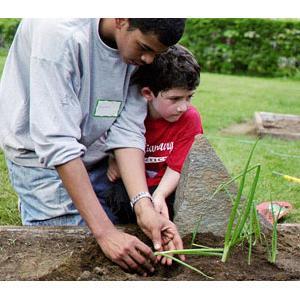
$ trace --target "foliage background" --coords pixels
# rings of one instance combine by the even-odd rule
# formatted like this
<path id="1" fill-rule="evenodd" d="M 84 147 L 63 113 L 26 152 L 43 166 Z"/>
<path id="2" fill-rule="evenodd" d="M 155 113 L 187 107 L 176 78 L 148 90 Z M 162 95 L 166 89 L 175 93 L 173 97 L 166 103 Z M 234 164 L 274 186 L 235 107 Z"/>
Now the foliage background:
<path id="1" fill-rule="evenodd" d="M 185 34 L 180 42 L 189 48 L 197 58 L 201 65 L 203 71 L 227 74 L 239 74 L 277 77 L 278 76 L 299 76 L 300 72 L 300 24 L 299 20 L 279 19 L 188 19 Z"/>
<path id="2" fill-rule="evenodd" d="M 181 43 L 189 48 L 197 58 L 201 65 L 203 71 L 210 72 L 228 74 L 239 74 L 277 77 L 278 76 L 300 76 L 300 22 L 296 19 L 252 19 L 246 18 L 238 19 L 226 18 L 228 19 L 216 18 L 209 19 L 189 18 L 187 22 L 185 33 L 181 41 Z M 0 47 L 9 47 L 20 20 L 20 19 L 9 18 L 11 19 L 0 19 Z"/>

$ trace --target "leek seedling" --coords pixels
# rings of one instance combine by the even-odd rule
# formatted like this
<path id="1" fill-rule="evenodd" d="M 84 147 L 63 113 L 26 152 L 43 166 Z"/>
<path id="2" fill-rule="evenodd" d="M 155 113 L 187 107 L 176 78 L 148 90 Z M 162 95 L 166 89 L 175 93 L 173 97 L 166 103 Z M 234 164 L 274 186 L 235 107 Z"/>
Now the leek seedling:
<path id="1" fill-rule="evenodd" d="M 196 224 L 195 228 L 192 234 L 191 247 L 194 245 L 194 242 L 197 234 L 199 230 L 201 219 L 200 217 Z"/>
<path id="2" fill-rule="evenodd" d="M 250 213 L 259 176 L 261 167 L 258 163 L 255 167 L 256 171 L 254 179 L 252 183 L 251 188 L 244 206 L 244 208 L 237 221 L 235 227 L 233 227 L 236 217 L 238 209 L 241 199 L 243 190 L 245 185 L 246 175 L 249 171 L 249 165 L 255 148 L 257 144 L 258 140 L 257 140 L 252 148 L 244 169 L 243 173 L 241 175 L 241 180 L 236 198 L 235 198 L 232 210 L 231 211 L 229 220 L 225 236 L 224 246 L 224 250 L 222 258 L 222 262 L 226 262 L 229 254 L 230 249 L 240 241 L 241 234 Z"/>
<path id="3" fill-rule="evenodd" d="M 258 240 L 262 243 L 262 235 L 259 221 L 257 213 L 255 201 L 254 203 L 253 201 L 250 214 L 249 227 L 246 234 L 246 237 L 248 241 L 248 265 L 251 265 L 252 246 L 254 246 Z M 254 240 L 253 242 L 253 238 L 254 236 Z"/>
<path id="4" fill-rule="evenodd" d="M 254 245 L 258 239 L 261 244 L 262 242 L 262 235 L 260 223 L 256 207 L 256 202 L 254 202 L 253 205 L 252 211 L 253 217 L 252 216 L 253 225 L 253 229 L 255 238 Z"/>
<path id="5" fill-rule="evenodd" d="M 269 257 L 269 261 L 272 263 L 275 263 L 276 261 L 277 253 L 278 239 L 278 235 L 277 228 L 279 216 L 281 212 L 282 208 L 281 206 L 275 218 L 275 216 L 273 203 L 271 200 L 271 208 L 273 220 L 272 237 L 271 248 L 271 252 Z"/>
<path id="6" fill-rule="evenodd" d="M 211 279 L 215 279 L 214 278 L 207 275 L 198 269 L 172 256 L 161 252 L 157 252 L 159 253 L 155 253 L 153 254 L 163 256 L 165 257 L 173 260 L 185 267 L 186 267 L 198 273 L 207 278 L 213 280 Z"/>
<path id="7" fill-rule="evenodd" d="M 244 172 L 243 172 L 239 174 L 235 176 L 235 177 L 224 183 L 220 184 L 213 194 L 211 198 L 212 198 L 219 192 L 223 189 L 225 189 L 225 187 L 229 185 L 244 175 Z M 260 164 L 257 164 L 247 169 L 246 173 L 248 173 L 255 169 Z"/>
<path id="8" fill-rule="evenodd" d="M 192 236 L 191 246 L 201 247 L 198 249 L 191 249 L 173 250 L 157 252 L 153 253 L 157 256 L 163 256 L 169 259 L 171 259 L 184 266 L 201 274 L 209 279 L 213 279 L 196 268 L 172 256 L 173 255 L 181 255 L 218 256 L 222 257 L 224 263 L 227 259 L 231 248 L 246 237 L 249 237 L 250 247 L 248 257 L 248 262 L 250 262 L 252 242 L 252 235 L 254 231 L 255 236 L 261 238 L 261 233 L 259 223 L 253 202 L 254 196 L 258 181 L 261 167 L 260 164 L 250 167 L 249 166 L 255 148 L 258 141 L 258 139 L 252 148 L 243 172 L 229 181 L 219 186 L 212 196 L 212 197 L 218 192 L 223 189 L 228 193 L 227 186 L 235 180 L 241 177 L 241 181 L 239 186 L 238 193 L 233 202 L 233 207 L 231 211 L 226 233 L 225 236 L 224 248 L 211 248 L 199 245 L 194 243 L 200 224 L 200 219 L 197 223 Z M 252 183 L 251 188 L 241 213 L 238 211 L 247 174 L 252 170 L 256 170 L 255 176 Z M 250 218 L 249 228 L 246 228 L 248 220 L 249 223 L 249 214 Z M 237 216 L 237 221 L 235 227 L 234 224 Z"/>
<path id="9" fill-rule="evenodd" d="M 204 249 L 191 249 L 173 250 L 157 252 L 154 253 L 154 255 L 159 256 L 163 256 L 167 258 L 171 259 L 185 267 L 197 272 L 198 273 L 209 279 L 213 279 L 213 278 L 207 275 L 198 269 L 170 255 L 178 254 L 179 256 L 180 254 L 187 255 L 209 256 L 222 256 L 223 248 L 206 248 Z"/>
<path id="10" fill-rule="evenodd" d="M 157 252 L 153 254 L 157 256 L 162 256 L 175 261 L 176 262 L 200 274 L 209 279 L 213 279 L 213 278 L 207 275 L 198 269 L 178 259 L 171 255 L 188 255 L 209 256 L 217 256 L 222 257 L 223 249 L 224 248 L 214 248 L 204 247 L 206 248 L 198 249 L 190 249 L 172 250 Z"/>

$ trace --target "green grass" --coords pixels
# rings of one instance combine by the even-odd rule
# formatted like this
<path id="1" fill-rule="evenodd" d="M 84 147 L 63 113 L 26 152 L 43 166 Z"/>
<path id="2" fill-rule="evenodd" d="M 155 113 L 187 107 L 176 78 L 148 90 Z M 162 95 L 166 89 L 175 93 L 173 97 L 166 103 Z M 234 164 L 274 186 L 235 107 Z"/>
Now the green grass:
<path id="1" fill-rule="evenodd" d="M 0 73 L 2 72 L 4 65 L 7 53 L 7 50 L 2 48 L 0 48 Z"/>
<path id="2" fill-rule="evenodd" d="M 240 173 L 247 157 L 247 153 L 255 141 L 256 137 L 225 135 L 219 131 L 235 123 L 240 123 L 252 119 L 255 111 L 266 111 L 278 113 L 300 114 L 300 81 L 293 79 L 276 79 L 234 76 L 202 73 L 201 78 L 201 84 L 194 98 L 193 103 L 201 113 L 205 134 L 232 176 Z M 271 175 L 275 171 L 300 178 L 299 166 L 300 162 L 300 141 L 287 141 L 278 139 L 264 138 L 257 146 L 251 164 L 261 163 L 262 167 L 259 181 L 255 196 L 257 202 L 275 200 L 289 201 L 295 208 L 285 222 L 300 222 L 300 201 L 298 201 L 300 192 L 300 184 L 289 182 L 278 176 Z M 0 151 L 0 225 L 11 224 L 20 224 L 17 208 L 17 197 L 9 185 L 7 178 L 7 173 L 3 155 Z M 0 54 L 0 70 L 2 70 L 5 57 L 4 52 Z M 249 186 L 245 185 L 245 193 L 249 193 Z"/>
<path id="3" fill-rule="evenodd" d="M 20 225 L 21 223 L 18 211 L 17 204 L 17 196 L 11 186 L 9 182 L 8 175 L 3 153 L 0 150 L 0 225 Z"/>
<path id="4" fill-rule="evenodd" d="M 17 196 L 11 186 L 9 182 L 7 170 L 5 160 L 3 154 L 0 149 L 0 225 L 20 225 L 21 221 L 19 215 L 17 205 Z M 0 72 L 1 74 L 4 65 L 7 53 L 7 50 L 3 49 L 0 49 Z"/>
<path id="5" fill-rule="evenodd" d="M 256 111 L 263 111 L 279 113 L 296 114 L 300 115 L 300 81 L 292 79 L 274 79 L 212 74 L 203 73 L 201 79 L 201 84 L 194 98 L 193 103 L 201 113 L 205 134 L 228 170 L 231 176 L 239 174 L 245 162 L 248 150 L 255 141 L 256 137 L 237 135 L 222 134 L 220 130 L 234 124 L 252 120 Z M 299 167 L 300 163 L 300 141 L 289 141 L 271 138 L 263 138 L 257 146 L 252 160 L 252 164 L 260 163 L 262 166 L 260 178 L 255 197 L 258 202 L 274 200 L 289 201 L 295 208 L 285 222 L 300 222 L 300 204 L 299 200 L 300 184 L 289 182 L 278 176 L 272 175 L 272 171 L 277 171 L 291 176 L 300 177 Z M 245 186 L 245 192 L 249 192 L 249 186 Z"/>

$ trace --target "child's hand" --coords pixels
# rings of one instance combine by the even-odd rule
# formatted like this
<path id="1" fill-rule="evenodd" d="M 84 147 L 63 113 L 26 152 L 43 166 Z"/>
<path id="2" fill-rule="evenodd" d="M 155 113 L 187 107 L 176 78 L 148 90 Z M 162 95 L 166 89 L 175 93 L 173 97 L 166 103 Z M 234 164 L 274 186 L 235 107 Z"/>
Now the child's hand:
<path id="1" fill-rule="evenodd" d="M 153 195 L 152 196 L 154 207 L 156 211 L 164 216 L 168 219 L 169 219 L 169 217 L 168 208 L 166 203 L 165 198 L 163 195 L 158 192 L 154 191 Z"/>
<path id="2" fill-rule="evenodd" d="M 116 181 L 119 177 L 120 179 L 120 174 L 118 166 L 115 159 L 113 157 L 109 157 L 108 166 L 107 175 L 108 179 L 112 182 Z"/>

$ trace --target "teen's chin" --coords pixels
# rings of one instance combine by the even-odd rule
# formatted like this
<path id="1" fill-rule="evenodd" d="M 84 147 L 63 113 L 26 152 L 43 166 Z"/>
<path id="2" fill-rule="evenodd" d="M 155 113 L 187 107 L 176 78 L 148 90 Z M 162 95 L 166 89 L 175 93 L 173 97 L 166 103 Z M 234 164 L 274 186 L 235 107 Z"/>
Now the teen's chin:
<path id="1" fill-rule="evenodd" d="M 143 64 L 141 63 L 139 63 L 133 60 L 125 59 L 125 61 L 124 59 L 125 63 L 130 64 L 135 66 L 139 66 Z"/>

